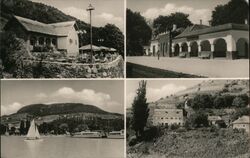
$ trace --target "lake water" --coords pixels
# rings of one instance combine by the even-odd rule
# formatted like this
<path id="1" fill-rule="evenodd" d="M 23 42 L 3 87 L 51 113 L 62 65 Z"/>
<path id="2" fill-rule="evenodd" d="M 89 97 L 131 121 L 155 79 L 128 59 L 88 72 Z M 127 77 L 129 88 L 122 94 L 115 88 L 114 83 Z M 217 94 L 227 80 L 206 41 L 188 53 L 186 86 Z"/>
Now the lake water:
<path id="1" fill-rule="evenodd" d="M 124 158 L 124 139 L 94 139 L 82 138 L 60 137 L 43 137 L 43 141 L 39 142 L 31 141 L 24 141 L 25 137 L 11 136 L 1 136 L 1 158 Z"/>

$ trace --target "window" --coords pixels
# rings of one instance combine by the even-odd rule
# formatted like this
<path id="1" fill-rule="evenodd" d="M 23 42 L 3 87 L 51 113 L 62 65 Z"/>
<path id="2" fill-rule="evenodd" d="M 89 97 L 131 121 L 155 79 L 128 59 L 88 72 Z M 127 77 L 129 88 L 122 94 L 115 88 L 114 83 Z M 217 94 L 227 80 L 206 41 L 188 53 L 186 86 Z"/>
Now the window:
<path id="1" fill-rule="evenodd" d="M 176 113 L 179 114 L 178 110 Z"/>
<path id="2" fill-rule="evenodd" d="M 167 110 L 165 113 L 168 114 Z"/>

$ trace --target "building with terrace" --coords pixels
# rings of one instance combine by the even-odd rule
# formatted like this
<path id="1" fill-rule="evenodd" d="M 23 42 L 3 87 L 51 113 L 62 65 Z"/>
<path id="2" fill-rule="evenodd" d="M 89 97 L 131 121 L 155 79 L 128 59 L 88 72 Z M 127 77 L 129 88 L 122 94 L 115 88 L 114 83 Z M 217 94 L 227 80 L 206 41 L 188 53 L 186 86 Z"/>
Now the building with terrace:
<path id="1" fill-rule="evenodd" d="M 211 58 L 216 58 L 221 57 L 229 59 L 249 58 L 249 25 L 245 24 L 236 24 L 230 23 L 228 24 L 220 25 L 216 26 L 194 25 L 186 28 L 183 32 L 174 38 L 172 42 L 172 51 L 174 56 L 189 57 Z"/>
<path id="2" fill-rule="evenodd" d="M 61 51 L 65 52 L 67 56 L 75 56 L 79 54 L 79 42 L 76 22 L 75 21 L 71 21 L 55 23 L 47 24 L 33 20 L 17 16 L 13 16 L 7 23 L 4 27 L 4 30 L 14 32 L 17 36 L 19 38 L 23 39 L 25 42 L 26 48 L 28 52 L 36 51 L 36 48 L 49 46 L 50 47 L 54 50 Z"/>
<path id="3" fill-rule="evenodd" d="M 156 52 L 159 50 L 160 56 L 171 57 L 177 57 L 188 58 L 195 57 L 212 59 L 214 58 L 218 58 L 237 59 L 242 58 L 249 59 L 249 24 L 235 24 L 231 23 L 222 25 L 215 26 L 211 26 L 203 25 L 202 22 L 200 24 L 196 24 L 188 27 L 184 29 L 180 28 L 170 32 L 168 31 L 160 34 L 152 39 L 151 42 L 150 52 L 152 52 L 153 56 L 157 56 Z"/>

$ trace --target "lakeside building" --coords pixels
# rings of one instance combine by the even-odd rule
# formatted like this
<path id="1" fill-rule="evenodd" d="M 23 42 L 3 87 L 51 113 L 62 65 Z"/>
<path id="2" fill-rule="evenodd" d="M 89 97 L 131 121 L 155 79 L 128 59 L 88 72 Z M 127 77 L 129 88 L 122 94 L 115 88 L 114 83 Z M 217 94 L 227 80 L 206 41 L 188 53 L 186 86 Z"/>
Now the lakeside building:
<path id="1" fill-rule="evenodd" d="M 26 47 L 26 48 L 28 52 L 35 51 L 36 47 L 43 47 L 48 46 L 53 48 L 53 50 L 61 51 L 65 52 L 67 56 L 75 56 L 79 54 L 79 42 L 77 29 L 78 29 L 75 21 L 70 21 L 55 23 L 46 24 L 44 23 L 29 19 L 18 16 L 13 16 L 7 23 L 4 27 L 4 30 L 14 32 L 17 36 L 17 37 L 22 39 L 25 41 Z"/>
<path id="2" fill-rule="evenodd" d="M 160 125 L 165 126 L 163 125 L 168 126 L 174 124 L 176 124 L 182 126 L 184 125 L 184 114 L 183 109 L 154 109 L 154 112 L 152 120 L 154 126 Z"/>
<path id="3" fill-rule="evenodd" d="M 232 123 L 233 125 L 233 129 L 243 129 L 248 133 L 250 134 L 250 116 L 243 116 L 239 118 Z"/>
<path id="4" fill-rule="evenodd" d="M 188 27 L 184 29 L 179 28 L 178 32 L 174 34 L 169 32 L 162 33 L 158 35 L 156 39 L 151 40 L 151 44 L 150 51 L 154 55 L 154 51 L 152 47 L 158 42 L 158 48 L 161 56 L 166 57 L 177 57 L 188 58 L 195 57 L 212 59 L 215 58 L 238 59 L 242 58 L 249 59 L 249 24 L 237 24 L 231 23 L 215 26 L 207 26 L 202 24 L 202 21 L 199 25 L 197 24 Z"/>

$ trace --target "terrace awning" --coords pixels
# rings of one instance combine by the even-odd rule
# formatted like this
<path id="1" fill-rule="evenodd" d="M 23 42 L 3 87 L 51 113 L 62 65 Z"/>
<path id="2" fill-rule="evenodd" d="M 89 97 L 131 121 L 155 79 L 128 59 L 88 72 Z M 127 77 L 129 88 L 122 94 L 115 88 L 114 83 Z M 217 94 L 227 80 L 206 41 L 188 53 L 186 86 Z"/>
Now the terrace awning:
<path id="1" fill-rule="evenodd" d="M 91 50 L 90 44 L 83 46 L 78 49 L 84 51 Z M 99 51 L 102 49 L 100 47 L 93 45 L 92 46 L 92 50 L 95 51 Z"/>

